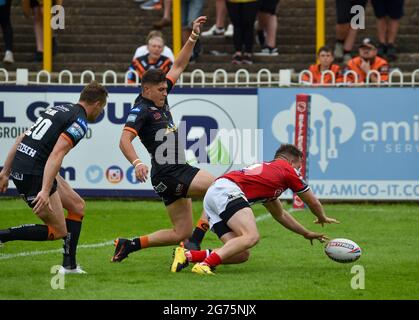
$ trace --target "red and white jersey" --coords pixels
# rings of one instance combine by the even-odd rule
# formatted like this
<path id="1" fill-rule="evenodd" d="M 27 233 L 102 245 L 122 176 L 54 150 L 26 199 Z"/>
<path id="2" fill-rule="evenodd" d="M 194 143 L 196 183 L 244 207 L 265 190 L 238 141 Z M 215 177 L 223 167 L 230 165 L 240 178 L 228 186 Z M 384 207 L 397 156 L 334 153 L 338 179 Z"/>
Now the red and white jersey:
<path id="1" fill-rule="evenodd" d="M 255 164 L 240 170 L 230 172 L 220 177 L 228 179 L 237 184 L 244 193 L 249 202 L 249 203 L 262 202 L 273 200 L 279 197 L 285 190 L 289 188 L 295 193 L 302 193 L 309 190 L 309 187 L 300 175 L 299 171 L 294 168 L 285 160 L 281 159 L 277 159 L 277 160 Z"/>

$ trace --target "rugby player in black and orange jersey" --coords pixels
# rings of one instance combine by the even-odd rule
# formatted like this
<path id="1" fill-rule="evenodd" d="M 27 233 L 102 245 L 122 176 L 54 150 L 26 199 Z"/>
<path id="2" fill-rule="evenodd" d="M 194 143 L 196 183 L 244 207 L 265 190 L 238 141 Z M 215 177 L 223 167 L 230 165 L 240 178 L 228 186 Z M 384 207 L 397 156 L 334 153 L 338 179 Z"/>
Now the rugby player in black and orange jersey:
<path id="1" fill-rule="evenodd" d="M 151 180 L 153 187 L 166 206 L 173 228 L 162 230 L 130 240 L 122 238 L 115 239 L 115 251 L 112 261 L 119 262 L 126 258 L 131 252 L 149 247 L 162 246 L 177 244 L 191 235 L 193 226 L 192 205 L 190 197 L 197 196 L 203 196 L 215 178 L 207 172 L 186 164 L 184 142 L 179 136 L 178 129 L 174 123 L 169 108 L 167 96 L 187 65 L 190 58 L 202 24 L 206 22 L 206 17 L 197 17 L 193 24 L 193 31 L 188 40 L 183 47 L 167 75 L 158 69 L 151 69 L 144 73 L 142 80 L 142 92 L 136 101 L 128 116 L 120 141 L 120 149 L 129 162 L 134 166 L 137 179 L 142 182 L 147 181 L 149 169 L 147 165 L 140 160 L 131 142 L 138 136 L 151 156 Z"/>
<path id="2" fill-rule="evenodd" d="M 42 220 L 45 224 L 27 224 L 16 227 L 0 230 L 0 243 L 11 241 L 20 240 L 39 241 L 64 239 L 64 253 L 63 264 L 60 273 L 86 273 L 76 264 L 76 250 L 84 214 L 84 201 L 58 173 L 64 157 L 86 134 L 88 127 L 88 121 L 94 121 L 105 107 L 108 93 L 105 88 L 96 82 L 92 82 L 83 89 L 78 104 L 66 104 L 51 107 L 41 113 L 33 126 L 18 138 L 9 152 L 0 175 L 0 192 L 6 192 L 10 175 L 19 193 L 37 216 Z M 65 219 L 63 207 L 69 213 Z"/>
<path id="3" fill-rule="evenodd" d="M 200 251 L 186 250 L 180 247 L 176 248 L 171 270 L 173 272 L 179 272 L 191 262 L 198 262 L 191 271 L 200 274 L 213 274 L 213 269 L 221 263 L 227 264 L 245 262 L 249 257 L 249 249 L 256 245 L 259 239 L 256 221 L 250 206 L 255 203 L 262 202 L 274 219 L 288 229 L 312 241 L 316 239 L 322 242 L 327 239 L 326 235 L 309 231 L 288 213 L 284 210 L 278 197 L 289 188 L 299 196 L 308 206 L 317 219 L 315 223 L 323 224 L 328 223 L 339 223 L 336 219 L 327 217 L 321 204 L 300 175 L 298 171 L 301 165 L 302 153 L 294 145 L 286 144 L 278 148 L 273 161 L 255 164 L 241 170 L 233 171 L 223 175 L 208 189 L 204 199 L 204 208 L 207 215 L 211 230 L 216 233 L 220 240 L 224 243 L 222 247 L 211 252 L 207 250 Z"/>

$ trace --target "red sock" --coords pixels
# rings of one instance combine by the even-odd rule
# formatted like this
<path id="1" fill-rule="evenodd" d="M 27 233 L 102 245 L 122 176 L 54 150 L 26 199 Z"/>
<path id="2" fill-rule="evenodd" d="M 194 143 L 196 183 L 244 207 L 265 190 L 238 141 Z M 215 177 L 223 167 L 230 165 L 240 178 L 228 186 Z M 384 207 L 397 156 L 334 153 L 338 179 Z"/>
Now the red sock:
<path id="1" fill-rule="evenodd" d="M 220 256 L 215 252 L 213 252 L 202 262 L 204 263 L 211 267 L 215 267 L 220 264 L 222 263 Z"/>
<path id="2" fill-rule="evenodd" d="M 199 251 L 195 250 L 190 250 L 184 253 L 187 257 L 189 262 L 201 262 L 205 260 L 210 254 L 210 250 L 203 250 Z"/>

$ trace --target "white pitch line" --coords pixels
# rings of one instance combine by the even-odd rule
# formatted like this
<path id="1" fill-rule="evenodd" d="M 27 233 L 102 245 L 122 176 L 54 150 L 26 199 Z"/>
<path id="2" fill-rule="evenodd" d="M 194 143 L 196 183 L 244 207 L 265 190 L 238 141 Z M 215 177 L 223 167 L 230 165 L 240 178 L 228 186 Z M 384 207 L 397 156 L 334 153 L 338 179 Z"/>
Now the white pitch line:
<path id="1" fill-rule="evenodd" d="M 54 249 L 52 250 L 36 251 L 32 251 L 24 252 L 13 254 L 0 254 L 0 260 L 7 260 L 22 257 L 35 256 L 40 255 L 44 255 L 52 253 L 61 253 L 63 249 Z M 102 247 L 106 246 L 111 245 L 113 244 L 113 240 L 104 242 L 95 244 L 89 244 L 80 245 L 76 248 L 78 249 L 88 249 Z M 256 218 L 256 222 L 258 222 L 266 219 L 272 216 L 268 213 L 266 213 Z"/>
<path id="2" fill-rule="evenodd" d="M 6 260 L 21 257 L 34 256 L 39 255 L 43 255 L 53 253 L 61 253 L 63 249 L 52 249 L 54 250 L 35 251 L 23 252 L 15 254 L 0 254 L 0 260 Z M 92 244 L 88 244 L 80 245 L 77 247 L 78 249 L 93 248 L 108 246 L 113 244 L 113 240 L 111 241 L 107 241 L 102 243 Z"/>

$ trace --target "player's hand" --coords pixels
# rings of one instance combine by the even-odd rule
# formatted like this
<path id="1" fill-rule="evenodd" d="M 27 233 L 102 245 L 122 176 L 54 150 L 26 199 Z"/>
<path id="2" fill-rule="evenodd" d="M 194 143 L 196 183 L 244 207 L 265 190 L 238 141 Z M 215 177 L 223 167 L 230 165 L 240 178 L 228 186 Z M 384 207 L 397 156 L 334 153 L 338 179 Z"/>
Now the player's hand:
<path id="1" fill-rule="evenodd" d="M 317 240 L 316 239 L 322 243 L 330 239 L 326 236 L 325 235 L 309 231 L 309 232 L 304 235 L 304 238 L 310 240 L 312 246 L 313 244 L 313 240 Z"/>
<path id="2" fill-rule="evenodd" d="M 35 204 L 33 211 L 37 214 L 41 213 L 44 208 L 48 206 L 49 210 L 52 211 L 52 209 L 49 202 L 49 192 L 48 192 L 41 190 L 37 195 L 35 199 L 32 202 L 32 204 Z"/>
<path id="3" fill-rule="evenodd" d="M 1 193 L 5 193 L 7 191 L 9 179 L 9 176 L 2 173 L 0 173 L 0 191 Z"/>
<path id="4" fill-rule="evenodd" d="M 326 222 L 326 224 L 330 224 L 334 223 L 338 224 L 341 222 L 333 218 L 326 217 L 322 219 L 319 219 L 319 218 L 313 222 L 316 224 L 321 224 L 322 226 L 323 227 Z"/>
<path id="5" fill-rule="evenodd" d="M 201 26 L 207 21 L 207 17 L 205 16 L 200 16 L 193 22 L 193 26 L 192 29 L 195 33 L 200 34 L 201 30 Z"/>
<path id="6" fill-rule="evenodd" d="M 141 164 L 137 164 L 135 168 L 135 174 L 137 179 L 141 182 L 146 182 L 146 181 L 148 177 L 148 173 L 149 171 L 148 166 L 143 163 L 139 163 Z"/>

